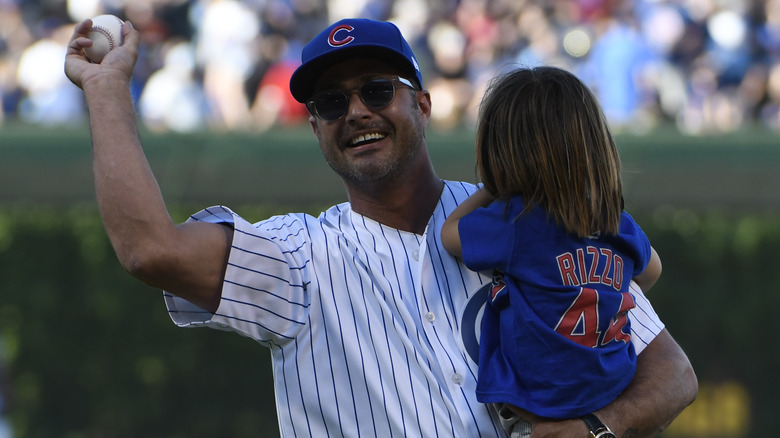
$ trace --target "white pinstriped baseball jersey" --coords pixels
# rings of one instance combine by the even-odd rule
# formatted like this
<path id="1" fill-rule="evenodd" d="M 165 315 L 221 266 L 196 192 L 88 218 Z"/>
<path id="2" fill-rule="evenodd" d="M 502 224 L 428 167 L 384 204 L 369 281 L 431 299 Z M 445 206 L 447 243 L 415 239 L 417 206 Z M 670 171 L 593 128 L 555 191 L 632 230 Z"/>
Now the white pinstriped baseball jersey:
<path id="1" fill-rule="evenodd" d="M 491 280 L 490 273 L 473 273 L 444 250 L 439 237 L 442 224 L 454 207 L 477 189 L 474 185 L 448 181 L 424 235 L 394 230 L 352 211 L 348 203 L 336 205 L 317 217 L 287 213 L 252 225 L 225 207 L 212 207 L 193 216 L 191 220 L 233 224 L 235 230 L 219 309 L 213 316 L 177 297 L 164 293 L 171 317 L 179 326 L 205 326 L 236 331 L 269 346 L 272 352 L 277 410 L 283 437 L 505 437 L 494 412 L 475 399 L 479 322 Z M 632 339 L 640 352 L 664 327 L 637 287 L 637 307 L 632 314 Z"/>

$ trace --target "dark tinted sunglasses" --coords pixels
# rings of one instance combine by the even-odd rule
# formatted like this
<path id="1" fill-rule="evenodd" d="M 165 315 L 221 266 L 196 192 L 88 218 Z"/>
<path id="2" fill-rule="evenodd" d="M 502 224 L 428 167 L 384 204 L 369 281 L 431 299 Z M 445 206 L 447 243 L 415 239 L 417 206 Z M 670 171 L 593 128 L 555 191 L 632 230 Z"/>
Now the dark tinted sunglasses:
<path id="1" fill-rule="evenodd" d="M 416 89 L 410 80 L 399 77 L 394 78 L 379 78 L 368 81 L 357 90 L 346 91 L 339 89 L 326 90 L 316 94 L 307 102 L 306 106 L 312 114 L 325 121 L 334 121 L 344 116 L 348 111 L 350 96 L 356 92 L 365 106 L 371 110 L 379 110 L 385 108 L 393 102 L 397 84 Z"/>

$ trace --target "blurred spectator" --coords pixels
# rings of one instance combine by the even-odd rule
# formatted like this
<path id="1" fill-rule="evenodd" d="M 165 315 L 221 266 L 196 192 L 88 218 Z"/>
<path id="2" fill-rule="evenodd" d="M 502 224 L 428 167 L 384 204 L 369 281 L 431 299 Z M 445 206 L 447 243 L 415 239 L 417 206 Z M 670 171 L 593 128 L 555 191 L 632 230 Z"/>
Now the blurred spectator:
<path id="1" fill-rule="evenodd" d="M 165 60 L 162 68 L 152 73 L 146 82 L 138 102 L 138 108 L 141 119 L 147 128 L 158 132 L 170 130 L 177 132 L 190 132 L 201 128 L 207 120 L 209 106 L 203 91 L 196 79 L 196 66 L 194 50 L 190 42 L 183 41 L 174 43 L 164 51 Z"/>
<path id="2" fill-rule="evenodd" d="M 639 78 L 642 71 L 652 58 L 645 42 L 642 38 L 632 17 L 620 15 L 616 17 L 606 17 L 598 23 L 597 33 L 590 58 L 584 65 L 592 70 L 587 74 L 583 74 L 583 79 L 589 82 L 600 102 L 606 116 L 615 128 L 621 128 L 634 124 L 643 104 Z"/>
<path id="3" fill-rule="evenodd" d="M 278 125 L 306 123 L 307 113 L 289 94 L 286 82 L 299 61 L 300 49 L 312 36 L 311 32 L 345 16 L 360 16 L 395 21 L 415 48 L 433 101 L 432 128 L 443 130 L 473 126 L 478 104 L 487 82 L 500 71 L 518 65 L 551 64 L 571 70 L 595 90 L 614 129 L 647 130 L 659 124 L 671 123 L 687 134 L 729 132 L 754 123 L 780 131 L 780 0 L 753 2 L 746 0 L 628 0 L 621 2 L 606 0 L 438 0 L 427 2 L 409 0 L 69 0 L 65 2 L 30 2 L 19 0 L 0 0 L 0 123 L 19 122 L 46 125 L 71 125 L 85 120 L 79 95 L 61 80 L 63 44 L 76 21 L 107 12 L 131 20 L 142 33 L 143 43 L 133 85 L 143 123 L 155 130 L 191 131 L 201 129 L 262 131 Z"/>
<path id="4" fill-rule="evenodd" d="M 269 68 L 265 73 L 259 86 L 252 108 L 252 119 L 251 128 L 257 131 L 264 131 L 275 125 L 288 126 L 299 124 L 307 120 L 309 115 L 308 111 L 304 105 L 296 101 L 289 92 L 289 82 L 293 72 L 298 64 L 287 61 L 281 61 Z"/>
<path id="5" fill-rule="evenodd" d="M 203 8 L 194 20 L 196 52 L 196 58 L 203 71 L 203 86 L 206 97 L 211 107 L 212 127 L 219 129 L 223 127 L 228 130 L 243 129 L 248 128 L 250 104 L 244 86 L 256 64 L 256 45 L 261 29 L 260 14 L 253 8 L 254 2 L 240 2 L 236 0 L 208 0 L 199 6 Z"/>
<path id="6" fill-rule="evenodd" d="M 25 123 L 45 125 L 69 125 L 78 124 L 83 121 L 85 115 L 80 92 L 65 76 L 63 70 L 66 46 L 72 32 L 72 25 L 63 26 L 52 22 L 52 28 L 46 30 L 46 35 L 26 48 L 22 53 L 18 61 L 16 80 L 23 93 L 18 108 L 18 117 Z"/>

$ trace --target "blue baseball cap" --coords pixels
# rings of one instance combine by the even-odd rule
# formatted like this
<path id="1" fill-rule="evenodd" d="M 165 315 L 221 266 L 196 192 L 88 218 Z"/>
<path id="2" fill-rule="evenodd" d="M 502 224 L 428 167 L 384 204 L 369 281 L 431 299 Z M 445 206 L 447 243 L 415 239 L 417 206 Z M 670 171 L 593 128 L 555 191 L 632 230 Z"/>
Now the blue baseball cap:
<path id="1" fill-rule="evenodd" d="M 356 57 L 366 57 L 380 59 L 399 66 L 413 75 L 421 89 L 422 87 L 422 75 L 416 59 L 409 45 L 397 27 L 393 23 L 368 19 L 343 19 L 331 25 L 315 37 L 303 48 L 301 57 L 302 63 L 293 74 L 290 81 L 290 92 L 297 101 L 304 103 L 313 95 L 317 79 L 324 70 L 339 62 Z"/>

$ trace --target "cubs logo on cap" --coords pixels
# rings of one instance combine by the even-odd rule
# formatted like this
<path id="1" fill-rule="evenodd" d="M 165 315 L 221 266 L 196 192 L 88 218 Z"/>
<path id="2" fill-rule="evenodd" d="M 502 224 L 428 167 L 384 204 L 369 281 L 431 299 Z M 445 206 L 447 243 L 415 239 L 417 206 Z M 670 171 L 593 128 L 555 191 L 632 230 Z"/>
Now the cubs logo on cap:
<path id="1" fill-rule="evenodd" d="M 311 97 L 314 92 L 316 81 L 323 71 L 337 63 L 354 57 L 366 57 L 380 59 L 400 67 L 412 74 L 422 89 L 422 77 L 418 63 L 409 45 L 399 30 L 393 23 L 368 19 L 343 19 L 331 25 L 311 40 L 304 48 L 301 55 L 302 63 L 293 74 L 290 81 L 290 91 L 297 101 L 304 103 Z"/>
<path id="2" fill-rule="evenodd" d="M 337 47 L 342 46 L 354 41 L 354 37 L 348 34 L 354 31 L 354 27 L 348 24 L 342 24 L 333 28 L 328 37 L 328 44 L 333 47 Z M 346 36 L 342 35 L 346 33 Z"/>

